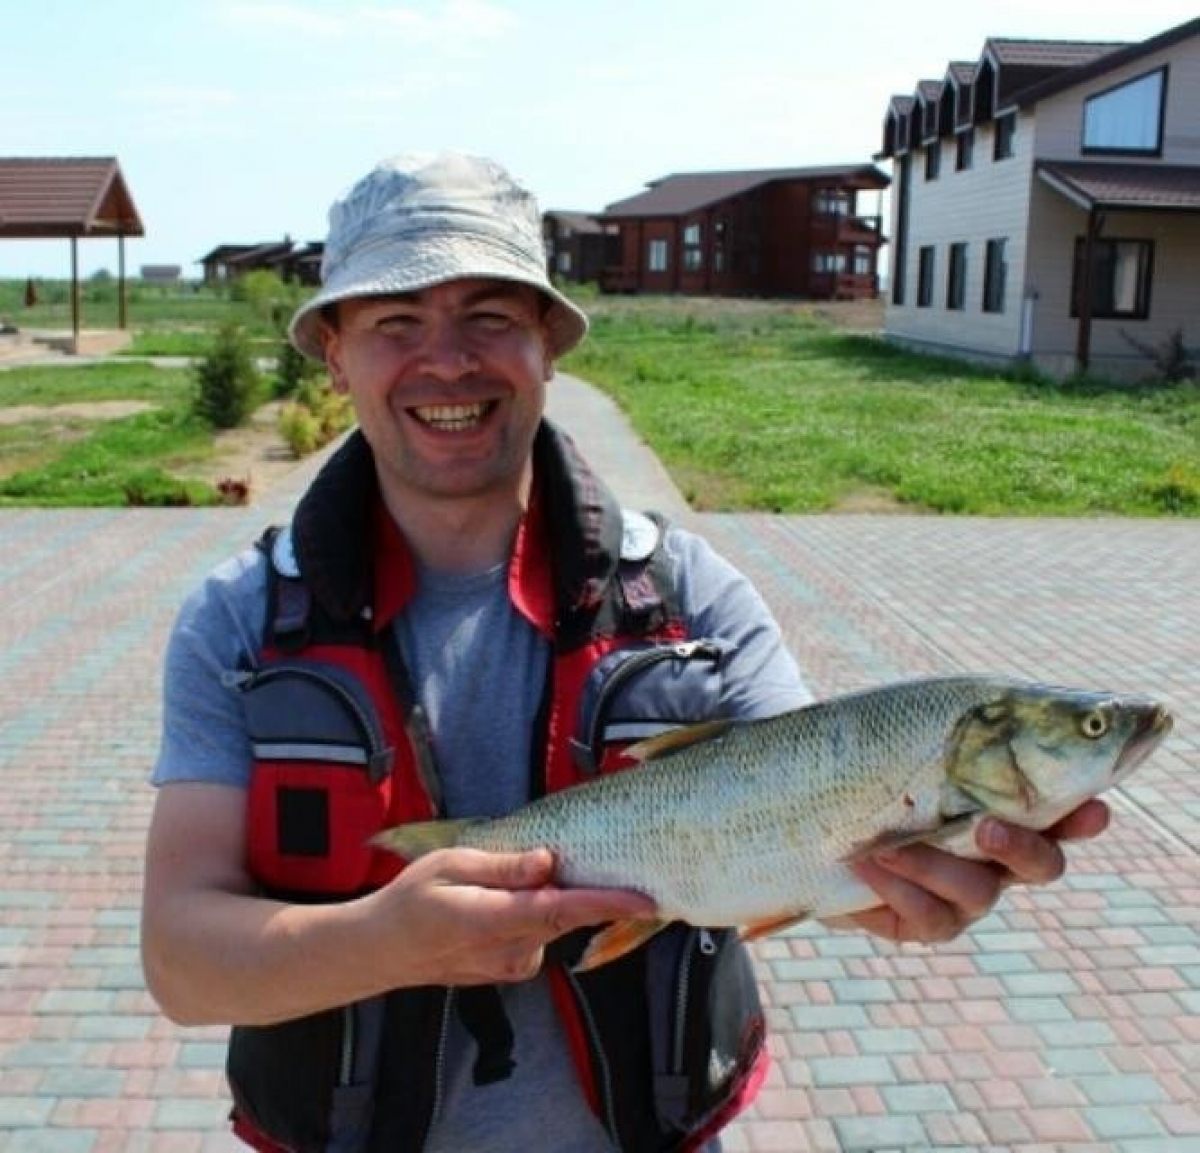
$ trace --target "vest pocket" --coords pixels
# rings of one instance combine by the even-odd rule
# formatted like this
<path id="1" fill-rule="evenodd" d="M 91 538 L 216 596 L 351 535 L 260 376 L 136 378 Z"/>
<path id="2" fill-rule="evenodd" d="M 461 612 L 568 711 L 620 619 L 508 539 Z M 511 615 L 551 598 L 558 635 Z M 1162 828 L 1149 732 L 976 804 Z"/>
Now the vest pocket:
<path id="1" fill-rule="evenodd" d="M 254 757 L 249 797 L 248 854 L 251 873 L 272 891 L 338 895 L 354 893 L 367 885 L 374 851 L 367 840 L 384 827 L 391 791 L 392 750 L 386 746 L 374 705 L 360 683 L 336 666 L 314 662 L 272 664 L 238 678 Z"/>
<path id="2" fill-rule="evenodd" d="M 732 649 L 728 642 L 714 639 L 697 639 L 615 650 L 599 661 L 586 680 L 581 696 L 572 753 L 578 767 L 587 774 L 625 766 L 620 753 L 624 747 L 696 721 L 717 716 L 725 658 Z"/>

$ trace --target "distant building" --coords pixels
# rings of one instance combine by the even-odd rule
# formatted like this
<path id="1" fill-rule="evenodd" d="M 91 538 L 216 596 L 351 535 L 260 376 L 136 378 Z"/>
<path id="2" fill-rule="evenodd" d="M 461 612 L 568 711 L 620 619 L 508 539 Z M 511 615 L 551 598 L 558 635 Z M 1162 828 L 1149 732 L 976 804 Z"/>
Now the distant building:
<path id="1" fill-rule="evenodd" d="M 616 258 L 606 264 L 600 285 L 607 291 L 813 298 L 863 298 L 876 296 L 878 251 L 884 241 L 879 214 L 860 215 L 858 197 L 861 191 L 879 192 L 888 186 L 888 176 L 871 164 L 744 171 L 688 173 L 667 176 L 651 182 L 645 192 L 609 205 L 597 220 L 618 235 Z"/>
<path id="2" fill-rule="evenodd" d="M 298 245 L 285 235 L 284 240 L 251 244 L 224 244 L 216 247 L 198 261 L 202 265 L 204 283 L 210 285 L 227 283 L 250 271 L 265 269 L 275 272 L 284 280 L 312 286 L 319 284 L 323 244 L 316 241 Z"/>
<path id="3" fill-rule="evenodd" d="M 140 266 L 140 276 L 143 281 L 166 283 L 176 282 L 180 280 L 182 273 L 182 267 L 178 265 L 164 264 L 151 264 Z"/>
<path id="4" fill-rule="evenodd" d="M 891 277 L 885 319 L 885 334 L 906 345 L 1000 363 L 1026 359 L 1053 376 L 1088 368 L 1113 376 L 1142 375 L 1151 368 L 1142 347 L 1158 348 L 1179 331 L 1189 349 L 1200 351 L 1200 18 L 1135 44 L 988 38 L 977 61 L 951 63 L 942 79 L 920 81 L 911 94 L 893 96 L 886 113 L 881 154 L 893 163 Z"/>
<path id="5" fill-rule="evenodd" d="M 599 282 L 606 265 L 618 263 L 620 250 L 619 232 L 615 226 L 604 226 L 594 215 L 575 211 L 551 210 L 543 213 L 543 225 L 549 273 L 555 279 L 577 283 Z"/>

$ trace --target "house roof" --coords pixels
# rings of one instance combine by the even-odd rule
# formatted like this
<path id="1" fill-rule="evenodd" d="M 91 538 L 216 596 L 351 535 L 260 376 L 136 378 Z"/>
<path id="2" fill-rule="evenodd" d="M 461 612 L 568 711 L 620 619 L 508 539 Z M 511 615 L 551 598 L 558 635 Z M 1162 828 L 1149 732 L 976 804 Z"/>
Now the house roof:
<path id="1" fill-rule="evenodd" d="M 978 68 L 978 62 L 953 61 L 948 65 L 947 79 L 959 85 L 968 85 L 973 82 Z"/>
<path id="2" fill-rule="evenodd" d="M 741 171 L 674 174 L 649 182 L 648 191 L 608 205 L 602 215 L 608 217 L 679 216 L 711 205 L 768 184 L 779 181 L 835 181 L 844 186 L 883 189 L 890 183 L 888 176 L 872 164 Z"/>
<path id="3" fill-rule="evenodd" d="M 579 211 L 555 210 L 549 210 L 544 213 L 545 217 L 550 218 L 578 233 L 599 233 L 603 232 L 603 226 L 598 222 L 593 214 Z"/>
<path id="4" fill-rule="evenodd" d="M 1071 68 L 1089 63 L 1114 51 L 1128 46 L 1128 42 L 1100 42 L 1003 38 L 990 38 L 985 42 L 984 53 L 990 53 L 1000 65 L 1045 68 Z"/>
<path id="5" fill-rule="evenodd" d="M 1061 161 L 1042 161 L 1037 164 L 1038 176 L 1056 190 L 1086 209 L 1132 210 L 1145 209 L 1200 212 L 1200 167 L 1151 165 L 1147 164 Z"/>
<path id="6" fill-rule="evenodd" d="M 1132 44 L 1109 46 L 1111 50 L 1020 91 L 1014 98 L 1018 106 L 1025 107 L 1058 92 L 1193 37 L 1200 36 L 1200 17 L 1174 27 L 1144 41 Z"/>
<path id="7" fill-rule="evenodd" d="M 102 236 L 143 236 L 144 228 L 116 159 L 112 157 L 0 158 L 0 237 L 27 238 Z"/>
<path id="8" fill-rule="evenodd" d="M 212 261 L 222 261 L 234 256 L 248 252 L 260 246 L 256 244 L 223 244 L 215 247 L 196 262 L 205 263 Z"/>

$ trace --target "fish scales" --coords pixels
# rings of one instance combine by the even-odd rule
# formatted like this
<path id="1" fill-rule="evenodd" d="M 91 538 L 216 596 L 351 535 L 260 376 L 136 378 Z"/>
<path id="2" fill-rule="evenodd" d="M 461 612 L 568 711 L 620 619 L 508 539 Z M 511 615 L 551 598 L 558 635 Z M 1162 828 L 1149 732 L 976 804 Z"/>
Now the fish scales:
<path id="1" fill-rule="evenodd" d="M 382 835 L 380 842 L 407 856 L 450 842 L 496 852 L 548 847 L 556 854 L 561 884 L 636 888 L 656 900 L 662 918 L 712 927 L 764 923 L 805 915 L 830 916 L 876 905 L 879 899 L 851 871 L 854 858 L 876 845 L 941 834 L 985 812 L 1041 829 L 1125 775 L 1170 731 L 1171 720 L 1163 706 L 1147 698 L 1052 687 L 996 677 L 956 676 L 905 682 L 837 697 L 765 720 L 726 723 L 715 737 L 711 727 L 646 742 L 630 751 L 649 760 L 644 766 L 549 795 L 506 816 L 489 820 L 454 822 L 443 836 L 429 826 L 401 826 Z M 969 828 L 948 842 L 957 852 L 974 853 Z"/>

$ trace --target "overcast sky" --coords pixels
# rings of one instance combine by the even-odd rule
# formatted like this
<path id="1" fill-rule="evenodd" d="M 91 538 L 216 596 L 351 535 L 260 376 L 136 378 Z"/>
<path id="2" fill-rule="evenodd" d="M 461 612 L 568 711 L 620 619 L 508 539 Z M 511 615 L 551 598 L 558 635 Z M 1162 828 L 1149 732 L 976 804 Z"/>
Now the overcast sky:
<path id="1" fill-rule="evenodd" d="M 647 181 L 672 172 L 867 162 L 880 145 L 882 120 L 891 94 L 911 92 L 919 78 L 941 78 L 950 59 L 976 60 L 987 36 L 1113 40 L 1141 40 L 1196 16 L 1195 0 L 1007 0 L 1003 5 L 944 0 L 811 3 L 803 0 L 48 0 L 0 0 L 5 27 L 0 41 L 1 153 L 9 156 L 116 155 L 145 225 L 146 238 L 127 242 L 127 267 L 134 275 L 143 263 L 180 264 L 189 277 L 200 274 L 196 261 L 216 244 L 323 237 L 328 203 L 379 159 L 397 152 L 451 147 L 495 156 L 533 189 L 544 207 L 592 210 L 641 191 Z M 68 242 L 0 242 L 0 277 L 69 275 Z M 117 268 L 116 240 L 81 242 L 81 271 Z"/>

